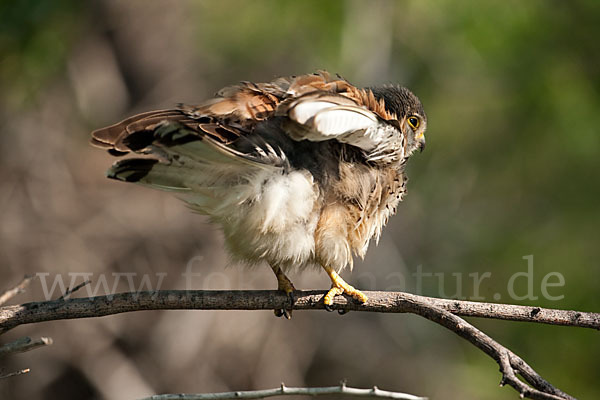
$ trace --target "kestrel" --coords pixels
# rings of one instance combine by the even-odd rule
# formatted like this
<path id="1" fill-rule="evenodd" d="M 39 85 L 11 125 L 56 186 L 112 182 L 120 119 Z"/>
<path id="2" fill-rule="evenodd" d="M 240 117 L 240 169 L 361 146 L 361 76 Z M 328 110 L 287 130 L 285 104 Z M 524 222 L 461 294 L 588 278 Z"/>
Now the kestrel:
<path id="1" fill-rule="evenodd" d="M 329 310 L 336 295 L 345 294 L 365 303 L 367 297 L 342 279 L 339 274 L 345 268 L 353 268 L 353 255 L 364 257 L 371 239 L 378 241 L 382 230 L 404 195 L 406 183 L 405 163 L 415 150 L 424 148 L 427 119 L 421 102 L 410 90 L 399 86 L 359 88 L 338 76 L 333 77 L 324 71 L 313 74 L 280 78 L 268 83 L 243 82 L 220 90 L 215 97 L 196 106 L 180 105 L 176 108 L 142 113 L 92 133 L 92 144 L 105 149 L 115 157 L 133 153 L 145 156 L 119 160 L 106 172 L 109 178 L 173 192 L 195 211 L 208 216 L 212 222 L 222 227 L 226 245 L 233 258 L 250 265 L 266 261 L 275 273 L 279 289 L 290 297 L 290 310 L 275 310 L 276 315 L 290 317 L 295 287 L 284 273 L 290 270 L 321 266 L 333 284 L 323 300 Z"/>

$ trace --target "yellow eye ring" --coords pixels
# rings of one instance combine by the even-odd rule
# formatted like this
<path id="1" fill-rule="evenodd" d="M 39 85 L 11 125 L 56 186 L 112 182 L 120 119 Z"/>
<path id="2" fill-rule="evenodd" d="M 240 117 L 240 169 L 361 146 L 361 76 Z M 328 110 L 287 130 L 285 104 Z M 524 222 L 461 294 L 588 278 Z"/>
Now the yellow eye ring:
<path id="1" fill-rule="evenodd" d="M 420 125 L 420 120 L 418 117 L 414 116 L 410 116 L 407 120 L 408 123 L 413 130 L 417 130 Z"/>

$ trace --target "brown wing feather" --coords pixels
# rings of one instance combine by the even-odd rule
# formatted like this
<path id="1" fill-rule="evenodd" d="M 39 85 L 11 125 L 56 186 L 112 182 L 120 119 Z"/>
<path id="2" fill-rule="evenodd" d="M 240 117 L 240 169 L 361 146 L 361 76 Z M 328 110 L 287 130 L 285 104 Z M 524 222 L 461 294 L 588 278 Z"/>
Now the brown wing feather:
<path id="1" fill-rule="evenodd" d="M 390 112 L 386 109 L 384 100 L 381 97 L 378 101 L 370 89 L 361 89 L 350 85 L 345 93 L 342 94 L 354 100 L 356 103 L 365 107 L 376 114 L 384 120 L 397 120 L 396 114 Z"/>
<path id="2" fill-rule="evenodd" d="M 284 115 L 295 99 L 312 93 L 314 96 L 340 95 L 372 111 L 382 118 L 388 120 L 394 120 L 396 116 L 388 112 L 382 99 L 377 100 L 370 90 L 357 88 L 339 76 L 333 77 L 324 70 L 311 74 L 279 78 L 271 82 L 263 83 L 242 82 L 237 85 L 225 87 L 218 92 L 216 97 L 198 105 L 182 105 L 177 109 L 170 109 L 146 112 L 133 116 L 113 125 L 92 132 L 91 143 L 96 146 L 112 150 L 121 153 L 131 151 L 124 142 L 125 138 L 133 133 L 146 131 L 150 133 L 161 123 L 167 121 L 179 123 L 203 135 L 208 135 L 223 144 L 228 144 L 251 131 L 257 123 L 274 115 Z"/>
<path id="3" fill-rule="evenodd" d="M 168 121 L 180 122 L 186 121 L 187 117 L 178 110 L 174 109 L 170 110 L 162 110 L 146 112 L 130 117 L 116 124 L 93 131 L 92 136 L 91 143 L 98 147 L 110 149 L 119 152 L 128 152 L 132 150 L 124 143 L 125 138 L 133 133 L 145 131 L 152 132 L 161 122 Z"/>
<path id="4" fill-rule="evenodd" d="M 358 103 L 385 117 L 385 109 L 381 103 L 376 101 L 372 93 L 356 88 L 341 77 L 333 77 L 324 70 L 313 74 L 280 78 L 268 83 L 241 82 L 240 84 L 226 87 L 219 91 L 216 98 L 195 106 L 185 106 L 181 108 L 188 114 L 197 118 L 202 117 L 211 117 L 221 122 L 235 123 L 245 128 L 251 128 L 258 122 L 276 114 L 283 115 L 278 109 L 282 103 L 288 102 L 309 93 L 321 93 L 340 94 Z"/>
<path id="5" fill-rule="evenodd" d="M 91 141 L 94 146 L 105 148 L 114 148 L 114 146 L 122 137 L 128 133 L 127 127 L 131 124 L 169 111 L 170 110 L 162 110 L 158 111 L 150 111 L 135 115 L 115 124 L 93 131 Z"/>
<path id="6" fill-rule="evenodd" d="M 195 118 L 191 117 L 183 111 L 179 109 L 163 110 L 147 112 L 134 116 L 111 126 L 93 131 L 91 142 L 95 146 L 111 150 L 114 155 L 118 155 L 138 150 L 135 146 L 132 147 L 130 143 L 125 140 L 133 134 L 147 134 L 151 140 L 154 130 L 161 124 L 167 122 L 176 123 L 192 131 L 196 132 L 201 136 L 207 135 L 218 142 L 226 145 L 231 143 L 238 138 L 247 132 L 240 130 L 233 126 L 227 126 L 209 117 Z"/>

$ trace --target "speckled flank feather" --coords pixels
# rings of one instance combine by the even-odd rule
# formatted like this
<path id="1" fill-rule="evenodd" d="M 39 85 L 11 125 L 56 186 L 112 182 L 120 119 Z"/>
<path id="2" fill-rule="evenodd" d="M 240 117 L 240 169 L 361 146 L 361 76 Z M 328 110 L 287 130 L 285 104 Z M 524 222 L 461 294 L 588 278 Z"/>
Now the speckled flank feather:
<path id="1" fill-rule="evenodd" d="M 343 79 L 320 72 L 315 74 L 284 78 L 268 83 L 243 83 L 222 89 L 215 98 L 196 106 L 182 105 L 178 108 L 144 113 L 92 133 L 92 144 L 107 149 L 112 155 L 139 154 L 144 158 L 126 158 L 115 163 L 108 172 L 109 177 L 173 192 L 197 212 L 207 215 L 223 228 L 228 248 L 236 259 L 251 264 L 264 261 L 284 269 L 320 265 L 339 270 L 352 266 L 352 255 L 363 257 L 372 238 L 377 239 L 405 192 L 406 177 L 403 170 L 407 158 L 424 143 L 423 133 L 426 127 L 426 118 L 419 100 L 407 89 L 396 87 L 364 89 L 355 87 Z M 419 119 L 419 126 L 409 125 L 408 116 Z"/>

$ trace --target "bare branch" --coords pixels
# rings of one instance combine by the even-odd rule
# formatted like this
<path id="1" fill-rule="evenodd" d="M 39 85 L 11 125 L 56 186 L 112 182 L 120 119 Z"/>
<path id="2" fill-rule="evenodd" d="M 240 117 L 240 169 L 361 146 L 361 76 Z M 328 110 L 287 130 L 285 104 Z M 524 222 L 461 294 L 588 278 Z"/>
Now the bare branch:
<path id="1" fill-rule="evenodd" d="M 54 342 L 51 338 L 47 337 L 42 337 L 34 341 L 29 337 L 23 337 L 11 342 L 0 346 L 0 357 L 8 355 L 8 354 L 25 352 L 41 347 L 50 345 Z"/>
<path id="2" fill-rule="evenodd" d="M 283 384 L 278 388 L 262 390 L 196 394 L 171 394 L 155 395 L 141 400 L 215 400 L 238 399 L 258 399 L 262 398 L 286 395 L 306 395 L 315 396 L 322 395 L 339 394 L 347 396 L 391 399 L 404 400 L 427 400 L 425 398 L 403 393 L 381 390 L 375 386 L 370 389 L 363 389 L 348 387 L 343 383 L 338 386 L 306 388 L 300 387 L 287 387 Z"/>
<path id="3" fill-rule="evenodd" d="M 20 325 L 52 320 L 96 317 L 142 310 L 190 309 L 219 310 L 272 310 L 290 306 L 288 297 L 279 291 L 241 291 L 164 290 L 160 291 L 147 291 L 83 298 L 28 303 L 20 305 L 0 307 L 0 334 Z M 338 310 L 395 313 L 414 313 L 415 304 L 425 304 L 445 310 L 459 316 L 488 318 L 600 329 L 600 313 L 594 313 L 524 306 L 442 299 L 415 295 L 402 292 L 365 292 L 369 298 L 366 303 L 360 304 L 343 296 L 336 296 L 333 308 Z M 294 310 L 323 310 L 324 306 L 322 299 L 324 291 L 296 291 Z"/>
<path id="4" fill-rule="evenodd" d="M 0 375 L 0 379 L 3 379 L 11 377 L 20 375 L 25 374 L 30 372 L 30 369 L 28 368 L 25 369 L 17 371 L 2 375 Z"/>
<path id="5" fill-rule="evenodd" d="M 26 275 L 20 283 L 16 286 L 6 291 L 0 295 L 0 306 L 4 304 L 12 298 L 18 294 L 22 293 L 35 277 L 36 276 L 30 276 Z"/>

